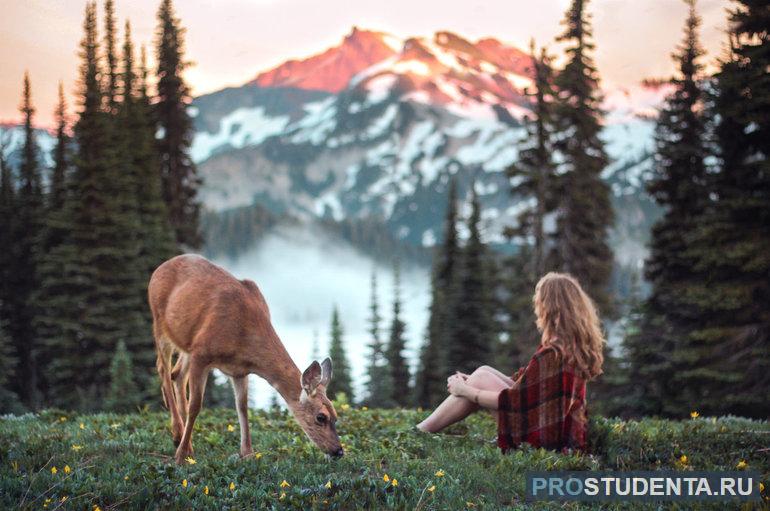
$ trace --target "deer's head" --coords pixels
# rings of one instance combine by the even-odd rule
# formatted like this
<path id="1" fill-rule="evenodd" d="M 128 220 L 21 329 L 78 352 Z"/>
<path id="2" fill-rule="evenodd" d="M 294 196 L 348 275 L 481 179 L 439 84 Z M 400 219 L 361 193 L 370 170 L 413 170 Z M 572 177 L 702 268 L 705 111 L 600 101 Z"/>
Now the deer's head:
<path id="1" fill-rule="evenodd" d="M 332 376 L 332 361 L 327 357 L 321 364 L 314 360 L 301 376 L 302 389 L 298 405 L 294 411 L 295 418 L 309 438 L 324 452 L 335 457 L 341 457 L 344 453 L 336 429 L 337 415 L 333 405 L 326 395 L 326 389 Z"/>

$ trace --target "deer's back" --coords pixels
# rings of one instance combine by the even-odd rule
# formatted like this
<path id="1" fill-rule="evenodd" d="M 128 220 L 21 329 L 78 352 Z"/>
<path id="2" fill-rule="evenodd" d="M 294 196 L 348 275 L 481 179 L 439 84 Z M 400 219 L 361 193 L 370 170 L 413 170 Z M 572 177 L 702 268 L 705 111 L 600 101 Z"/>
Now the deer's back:
<path id="1" fill-rule="evenodd" d="M 197 255 L 181 255 L 168 260 L 157 268 L 151 277 L 148 289 L 148 297 L 154 321 L 162 336 L 172 342 L 183 351 L 191 351 L 196 343 L 205 345 L 213 336 L 226 341 L 217 343 L 227 351 L 238 349 L 238 344 L 250 338 L 268 335 L 272 332 L 267 305 L 258 288 L 252 281 L 240 281 L 220 267 Z M 198 352 L 206 349 L 202 346 L 197 346 Z"/>

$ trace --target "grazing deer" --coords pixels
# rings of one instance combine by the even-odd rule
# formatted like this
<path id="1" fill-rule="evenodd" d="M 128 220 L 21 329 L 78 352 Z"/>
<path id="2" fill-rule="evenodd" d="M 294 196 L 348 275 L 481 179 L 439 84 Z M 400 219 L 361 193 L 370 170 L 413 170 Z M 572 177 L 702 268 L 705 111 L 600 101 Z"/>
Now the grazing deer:
<path id="1" fill-rule="evenodd" d="M 335 409 L 325 393 L 332 374 L 332 361 L 328 358 L 321 364 L 315 361 L 301 374 L 272 327 L 267 303 L 255 283 L 249 280 L 238 280 L 223 269 L 197 255 L 181 255 L 168 260 L 156 269 L 149 282 L 148 296 L 153 318 L 153 329 L 163 400 L 170 412 L 174 444 L 178 446 L 174 460 L 181 465 L 193 452 L 191 438 L 194 422 L 200 410 L 208 374 L 211 368 L 217 368 L 230 377 L 233 384 L 241 434 L 240 453 L 244 457 L 253 453 L 248 422 L 247 375 L 253 373 L 265 379 L 280 393 L 299 424 L 307 435 L 321 450 L 335 457 L 342 456 L 343 452 L 335 426 L 337 417 Z M 174 353 L 180 353 L 172 370 L 171 364 Z"/>

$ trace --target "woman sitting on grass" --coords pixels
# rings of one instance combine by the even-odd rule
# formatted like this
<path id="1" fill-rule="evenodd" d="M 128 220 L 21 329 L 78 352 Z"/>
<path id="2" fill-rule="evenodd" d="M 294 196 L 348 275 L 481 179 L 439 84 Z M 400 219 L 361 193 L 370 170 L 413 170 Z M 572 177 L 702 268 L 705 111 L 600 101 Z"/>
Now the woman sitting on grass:
<path id="1" fill-rule="evenodd" d="M 556 450 L 585 450 L 587 422 L 585 408 L 586 382 L 601 374 L 603 359 L 602 351 L 604 340 L 595 308 L 591 300 L 571 275 L 550 272 L 538 282 L 533 300 L 537 326 L 542 335 L 540 345 L 526 367 L 519 369 L 511 378 L 491 367 L 482 366 L 469 375 L 458 373 L 448 378 L 448 390 L 451 395 L 427 418 L 416 427 L 422 431 L 434 433 L 462 420 L 479 409 L 489 410 L 498 422 L 498 445 L 504 452 L 526 441 L 533 446 Z"/>

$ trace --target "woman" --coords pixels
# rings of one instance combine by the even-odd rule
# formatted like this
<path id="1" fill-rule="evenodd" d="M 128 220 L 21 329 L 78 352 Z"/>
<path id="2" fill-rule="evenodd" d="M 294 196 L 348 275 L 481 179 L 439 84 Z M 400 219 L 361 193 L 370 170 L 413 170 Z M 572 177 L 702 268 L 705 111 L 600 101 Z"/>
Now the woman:
<path id="1" fill-rule="evenodd" d="M 586 443 L 586 419 L 585 404 L 586 382 L 601 374 L 603 359 L 602 350 L 604 341 L 595 307 L 575 278 L 567 274 L 549 273 L 538 282 L 533 299 L 537 326 L 542 335 L 540 346 L 526 367 L 519 369 L 511 378 L 488 366 L 480 367 L 470 375 L 458 373 L 448 378 L 448 389 L 451 395 L 426 419 L 416 427 L 424 432 L 437 432 L 480 409 L 488 410 L 496 417 L 498 425 L 498 445 L 504 452 L 525 442 L 537 447 L 558 450 L 575 449 L 584 451 Z"/>

